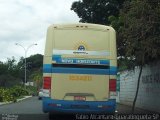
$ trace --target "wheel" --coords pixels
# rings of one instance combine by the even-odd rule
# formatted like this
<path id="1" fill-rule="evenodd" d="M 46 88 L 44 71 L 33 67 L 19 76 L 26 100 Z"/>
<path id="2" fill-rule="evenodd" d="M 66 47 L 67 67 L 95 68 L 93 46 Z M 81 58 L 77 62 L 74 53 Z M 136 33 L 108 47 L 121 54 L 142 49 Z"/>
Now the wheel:
<path id="1" fill-rule="evenodd" d="M 52 120 L 54 115 L 53 113 L 49 112 L 49 120 Z"/>
<path id="2" fill-rule="evenodd" d="M 39 97 L 37 98 L 40 100 L 43 98 Z"/>
<path id="3" fill-rule="evenodd" d="M 54 114 L 56 113 L 49 112 L 49 120 L 61 120 L 61 116 L 58 115 L 60 114 Z"/>

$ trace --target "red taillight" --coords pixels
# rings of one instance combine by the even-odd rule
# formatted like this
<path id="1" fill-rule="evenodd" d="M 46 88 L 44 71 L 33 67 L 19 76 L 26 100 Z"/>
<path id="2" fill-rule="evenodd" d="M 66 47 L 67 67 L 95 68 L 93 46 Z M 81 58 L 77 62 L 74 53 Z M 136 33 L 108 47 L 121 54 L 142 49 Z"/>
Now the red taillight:
<path id="1" fill-rule="evenodd" d="M 116 91 L 116 79 L 110 79 L 109 82 L 109 91 Z"/>
<path id="2" fill-rule="evenodd" d="M 43 82 L 43 89 L 51 89 L 51 77 L 44 77 Z"/>

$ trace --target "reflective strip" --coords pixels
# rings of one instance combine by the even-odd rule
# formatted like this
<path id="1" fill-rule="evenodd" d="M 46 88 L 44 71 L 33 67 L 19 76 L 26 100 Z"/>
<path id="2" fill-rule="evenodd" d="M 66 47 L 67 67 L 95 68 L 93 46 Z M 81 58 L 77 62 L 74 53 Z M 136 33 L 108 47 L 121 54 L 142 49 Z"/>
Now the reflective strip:
<path id="1" fill-rule="evenodd" d="M 53 54 L 58 55 L 85 55 L 89 56 L 87 55 L 100 56 L 109 56 L 110 55 L 108 51 L 85 51 L 71 50 L 61 50 L 53 49 Z"/>
<path id="2" fill-rule="evenodd" d="M 59 68 L 61 67 L 57 68 L 59 67 L 54 68 L 53 66 L 52 71 L 52 73 L 59 73 L 74 74 L 91 74 L 104 75 L 108 74 L 109 76 L 110 73 L 108 68 L 108 70 L 106 69 L 97 69 L 99 70 L 95 69 L 90 69 L 76 68 Z"/>

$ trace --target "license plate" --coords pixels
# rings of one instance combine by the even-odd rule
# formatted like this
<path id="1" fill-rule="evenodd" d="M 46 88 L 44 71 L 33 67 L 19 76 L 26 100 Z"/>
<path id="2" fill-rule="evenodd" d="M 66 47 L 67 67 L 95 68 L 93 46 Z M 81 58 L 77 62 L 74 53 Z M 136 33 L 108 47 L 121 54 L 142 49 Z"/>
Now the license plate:
<path id="1" fill-rule="evenodd" d="M 84 96 L 74 96 L 74 100 L 85 101 L 86 99 L 86 97 Z"/>

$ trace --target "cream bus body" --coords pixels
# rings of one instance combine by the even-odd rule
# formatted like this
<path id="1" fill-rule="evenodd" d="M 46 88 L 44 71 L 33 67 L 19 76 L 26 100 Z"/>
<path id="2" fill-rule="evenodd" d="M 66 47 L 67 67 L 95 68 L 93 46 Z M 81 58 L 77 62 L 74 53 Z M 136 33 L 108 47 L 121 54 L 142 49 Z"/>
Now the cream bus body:
<path id="1" fill-rule="evenodd" d="M 79 24 L 70 24 L 56 25 L 52 25 L 48 28 L 47 35 L 45 50 L 43 68 L 43 72 L 44 82 L 43 86 L 46 91 L 48 90 L 49 96 L 43 99 L 43 112 L 52 112 L 56 111 L 63 112 L 109 112 L 114 112 L 115 108 L 115 99 L 110 98 L 112 93 L 116 92 L 116 85 L 117 61 L 116 44 L 116 40 L 115 31 L 112 27 L 100 25 L 92 24 L 86 24 L 83 23 Z"/>

